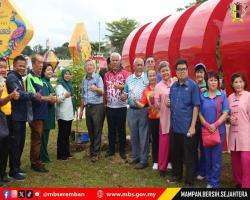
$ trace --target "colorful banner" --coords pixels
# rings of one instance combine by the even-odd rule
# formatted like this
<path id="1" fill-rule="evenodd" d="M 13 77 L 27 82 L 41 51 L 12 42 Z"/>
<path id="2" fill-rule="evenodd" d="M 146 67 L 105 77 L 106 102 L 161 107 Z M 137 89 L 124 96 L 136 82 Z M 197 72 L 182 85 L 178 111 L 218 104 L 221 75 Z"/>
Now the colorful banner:
<path id="1" fill-rule="evenodd" d="M 32 38 L 33 34 L 33 28 L 32 26 L 24 16 L 21 12 L 11 0 L 0 0 L 0 58 L 4 57 L 5 58 L 13 58 L 16 56 L 21 53 L 28 43 Z"/>
<path id="2" fill-rule="evenodd" d="M 145 200 L 156 199 L 160 200 L 185 199 L 201 199 L 205 198 L 226 199 L 224 198 L 233 199 L 250 199 L 250 189 L 200 189 L 202 188 L 195 189 L 173 188 L 113 188 L 10 188 L 2 188 L 0 191 L 1 199 L 13 199 L 17 198 L 28 199 L 36 199 L 40 200 L 47 199 L 53 200 L 62 199 L 62 200 L 69 199 L 75 200 L 86 199 L 94 200 L 97 199 L 107 200 L 128 199 L 126 200 L 134 199 Z"/>
<path id="3" fill-rule="evenodd" d="M 70 41 L 68 47 L 72 58 L 74 63 L 77 64 L 78 64 L 82 61 L 83 61 L 90 58 L 91 52 L 91 46 L 89 41 L 88 36 L 84 23 L 77 23 Z"/>

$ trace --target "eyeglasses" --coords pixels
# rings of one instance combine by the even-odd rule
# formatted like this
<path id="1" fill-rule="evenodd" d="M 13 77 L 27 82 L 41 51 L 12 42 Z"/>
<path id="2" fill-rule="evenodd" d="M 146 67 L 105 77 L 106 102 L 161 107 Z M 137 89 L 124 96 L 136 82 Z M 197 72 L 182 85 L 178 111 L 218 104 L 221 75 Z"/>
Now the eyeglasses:
<path id="1" fill-rule="evenodd" d="M 143 66 L 143 64 L 136 64 L 136 66 Z"/>
<path id="2" fill-rule="evenodd" d="M 176 71 L 181 72 L 183 72 L 187 70 L 187 68 L 177 68 Z"/>
<path id="3" fill-rule="evenodd" d="M 147 63 L 154 63 L 154 60 L 147 60 Z"/>

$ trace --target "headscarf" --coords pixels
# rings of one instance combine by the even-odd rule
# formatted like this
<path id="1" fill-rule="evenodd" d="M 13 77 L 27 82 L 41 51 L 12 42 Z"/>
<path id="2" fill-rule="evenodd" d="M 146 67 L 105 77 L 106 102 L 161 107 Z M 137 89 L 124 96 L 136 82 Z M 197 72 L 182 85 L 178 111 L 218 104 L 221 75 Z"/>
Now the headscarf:
<path id="1" fill-rule="evenodd" d="M 71 74 L 70 70 L 68 69 L 63 69 L 61 72 L 61 76 L 58 82 L 58 84 L 62 85 L 67 91 L 71 93 L 71 97 L 74 111 L 75 112 L 77 108 L 76 107 L 76 100 L 75 98 L 73 86 L 71 80 L 67 81 L 64 78 L 64 74 L 65 76 L 66 72 L 69 72 Z"/>

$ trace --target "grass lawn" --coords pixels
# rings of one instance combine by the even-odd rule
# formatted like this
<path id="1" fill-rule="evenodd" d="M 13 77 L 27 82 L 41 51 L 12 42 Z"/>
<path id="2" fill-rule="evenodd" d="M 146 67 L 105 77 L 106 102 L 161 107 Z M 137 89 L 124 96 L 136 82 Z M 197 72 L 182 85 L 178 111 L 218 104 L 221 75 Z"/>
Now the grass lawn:
<path id="1" fill-rule="evenodd" d="M 30 130 L 27 126 L 26 144 L 22 158 L 22 168 L 27 171 L 26 180 L 21 182 L 13 181 L 7 187 L 157 187 L 161 188 L 172 187 L 178 187 L 178 185 L 170 185 L 165 182 L 170 177 L 171 171 L 168 170 L 167 177 L 163 178 L 160 177 L 158 172 L 151 169 L 152 164 L 151 159 L 149 162 L 151 166 L 143 170 L 136 170 L 127 163 L 120 159 L 118 154 L 113 158 L 104 158 L 105 150 L 101 154 L 101 159 L 95 163 L 90 162 L 88 155 L 88 148 L 81 152 L 73 153 L 73 158 L 67 161 L 60 161 L 56 160 L 56 149 L 57 131 L 53 130 L 51 133 L 49 143 L 49 152 L 52 162 L 45 166 L 51 171 L 47 174 L 43 174 L 35 172 L 30 169 L 29 153 L 30 147 Z M 223 165 L 221 181 L 221 187 L 232 187 L 233 185 L 231 171 L 230 157 L 229 154 L 223 154 Z M 105 122 L 103 140 L 107 144 L 107 126 Z M 206 187 L 206 182 L 202 181 L 197 181 L 196 183 L 197 187 Z M 85 121 L 81 121 L 80 124 L 81 128 L 86 130 Z M 127 134 L 129 134 L 129 129 L 127 129 Z"/>

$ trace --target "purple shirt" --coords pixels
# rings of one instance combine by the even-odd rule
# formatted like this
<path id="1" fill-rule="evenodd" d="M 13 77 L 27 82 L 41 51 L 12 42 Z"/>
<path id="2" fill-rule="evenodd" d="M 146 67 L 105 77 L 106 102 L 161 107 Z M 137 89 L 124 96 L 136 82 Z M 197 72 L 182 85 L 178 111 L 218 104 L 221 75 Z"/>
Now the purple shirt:
<path id="1" fill-rule="evenodd" d="M 227 98 L 225 94 L 220 92 L 219 90 L 216 91 L 216 95 L 215 97 L 211 99 L 208 95 L 208 94 L 207 90 L 205 93 L 201 93 L 201 99 L 200 112 L 206 121 L 210 124 L 211 124 L 215 123 L 218 119 L 216 118 L 217 110 L 217 104 L 218 96 L 222 97 L 221 98 L 219 118 L 225 112 L 229 112 L 229 106 Z M 219 130 L 220 134 L 222 134 L 226 132 L 225 125 L 225 123 L 224 123 L 219 126 Z"/>

